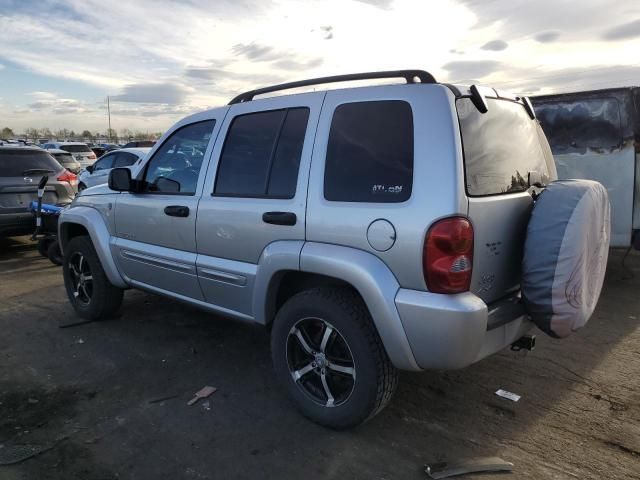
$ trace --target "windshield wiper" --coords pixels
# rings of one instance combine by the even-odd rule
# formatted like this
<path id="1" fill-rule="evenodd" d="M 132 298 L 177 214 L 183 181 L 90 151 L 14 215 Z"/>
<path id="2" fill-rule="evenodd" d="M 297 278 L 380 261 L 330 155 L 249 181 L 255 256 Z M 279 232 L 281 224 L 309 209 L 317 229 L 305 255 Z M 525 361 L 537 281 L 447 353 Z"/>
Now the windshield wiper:
<path id="1" fill-rule="evenodd" d="M 55 173 L 53 170 L 44 168 L 35 168 L 33 169 L 28 169 L 23 171 L 22 173 L 24 176 L 28 176 L 33 174 L 44 173 Z"/>

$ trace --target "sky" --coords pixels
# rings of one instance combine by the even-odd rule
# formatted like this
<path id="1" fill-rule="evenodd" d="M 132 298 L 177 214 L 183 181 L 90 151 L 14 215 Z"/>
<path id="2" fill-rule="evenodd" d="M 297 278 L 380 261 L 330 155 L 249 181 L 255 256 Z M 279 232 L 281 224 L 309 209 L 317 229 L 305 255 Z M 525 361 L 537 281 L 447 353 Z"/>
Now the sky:
<path id="1" fill-rule="evenodd" d="M 112 128 L 161 131 L 188 114 L 226 104 L 234 95 L 257 87 L 318 76 L 391 69 L 426 69 L 439 81 L 464 84 L 479 83 L 530 95 L 634 85 L 640 85 L 640 2 L 636 0 L 535 0 L 163 0 L 0 0 L 0 127 L 9 126 L 17 132 L 30 127 L 39 128 L 107 131 L 106 96 L 110 98 Z"/>

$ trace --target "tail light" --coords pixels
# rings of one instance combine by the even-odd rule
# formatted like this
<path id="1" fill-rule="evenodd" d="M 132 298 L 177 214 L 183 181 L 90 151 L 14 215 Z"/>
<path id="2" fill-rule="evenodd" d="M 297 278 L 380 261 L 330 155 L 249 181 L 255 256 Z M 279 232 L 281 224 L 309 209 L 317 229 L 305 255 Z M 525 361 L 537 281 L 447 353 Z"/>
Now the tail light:
<path id="1" fill-rule="evenodd" d="M 78 184 L 78 180 L 76 175 L 68 170 L 65 170 L 63 173 L 56 178 L 59 181 L 67 182 L 71 185 L 73 186 L 77 186 Z"/>
<path id="2" fill-rule="evenodd" d="M 96 157 L 95 153 L 92 153 L 87 157 L 92 160 L 96 160 L 97 157 Z"/>
<path id="3" fill-rule="evenodd" d="M 427 234 L 423 249 L 423 272 L 429 292 L 450 294 L 468 291 L 470 287 L 473 261 L 473 241 L 474 237 L 473 228 L 468 219 L 461 217 L 444 218 L 432 225 Z"/>

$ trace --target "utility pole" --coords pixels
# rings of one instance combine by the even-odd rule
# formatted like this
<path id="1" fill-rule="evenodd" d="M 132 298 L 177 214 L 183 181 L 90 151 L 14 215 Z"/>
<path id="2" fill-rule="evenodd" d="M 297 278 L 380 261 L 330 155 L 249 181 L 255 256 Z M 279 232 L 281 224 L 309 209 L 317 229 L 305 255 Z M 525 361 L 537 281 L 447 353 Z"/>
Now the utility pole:
<path id="1" fill-rule="evenodd" d="M 109 141 L 111 144 L 111 126 L 110 107 L 110 100 L 108 95 L 107 98 L 108 116 L 108 131 Z"/>

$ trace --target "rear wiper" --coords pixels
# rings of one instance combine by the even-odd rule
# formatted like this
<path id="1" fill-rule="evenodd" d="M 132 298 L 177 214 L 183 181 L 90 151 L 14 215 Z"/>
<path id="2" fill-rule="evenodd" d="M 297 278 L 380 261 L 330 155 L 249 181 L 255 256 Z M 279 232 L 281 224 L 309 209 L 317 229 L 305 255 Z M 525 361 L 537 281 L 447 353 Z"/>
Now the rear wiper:
<path id="1" fill-rule="evenodd" d="M 28 169 L 23 171 L 22 174 L 26 176 L 41 173 L 56 173 L 52 170 L 43 168 L 36 168 L 34 169 Z"/>

